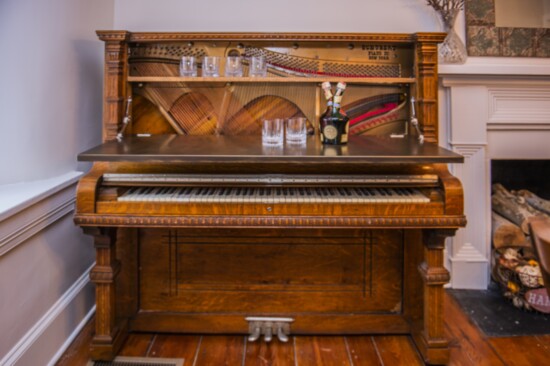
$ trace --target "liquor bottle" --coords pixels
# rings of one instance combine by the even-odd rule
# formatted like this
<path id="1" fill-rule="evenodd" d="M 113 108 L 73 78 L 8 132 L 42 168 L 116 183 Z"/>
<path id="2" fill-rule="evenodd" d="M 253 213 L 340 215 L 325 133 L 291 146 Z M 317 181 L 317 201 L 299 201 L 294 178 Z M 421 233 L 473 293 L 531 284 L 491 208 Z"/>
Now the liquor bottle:
<path id="1" fill-rule="evenodd" d="M 325 112 L 320 119 L 320 124 L 321 140 L 323 144 L 339 145 L 347 143 L 348 139 L 349 121 L 349 117 L 341 113 L 340 104 L 334 102 L 331 109 L 328 113 Z"/>
<path id="2" fill-rule="evenodd" d="M 320 131 L 321 143 L 329 145 L 339 145 L 346 144 L 348 140 L 349 119 L 343 110 L 340 109 L 342 97 L 346 88 L 346 83 L 338 81 L 334 95 L 332 93 L 330 82 L 323 82 L 321 86 L 327 100 L 327 109 L 320 117 Z"/>

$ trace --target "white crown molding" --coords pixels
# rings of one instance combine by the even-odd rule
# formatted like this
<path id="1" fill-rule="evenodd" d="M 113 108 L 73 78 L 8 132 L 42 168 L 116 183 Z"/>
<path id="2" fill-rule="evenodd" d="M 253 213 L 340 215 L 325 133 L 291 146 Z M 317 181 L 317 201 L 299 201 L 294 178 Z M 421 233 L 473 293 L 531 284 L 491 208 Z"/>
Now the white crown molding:
<path id="1" fill-rule="evenodd" d="M 93 266 L 92 264 L 78 279 L 55 303 L 34 325 L 0 361 L 0 365 L 15 365 L 42 335 L 82 292 L 85 287 L 90 283 L 89 274 Z M 64 350 L 59 349 L 56 353 L 55 357 L 48 363 L 49 366 L 55 358 L 60 356 Z M 95 309 L 95 307 L 85 316 L 89 319 Z M 70 334 L 74 338 L 78 333 L 76 329 Z M 86 319 L 80 322 L 79 327 L 84 326 Z M 68 346 L 67 340 L 62 347 Z"/>
<path id="2" fill-rule="evenodd" d="M 495 57 L 468 57 L 466 63 L 462 65 L 440 64 L 438 70 L 440 75 L 501 75 L 507 75 L 505 76 L 516 75 L 526 76 L 533 75 L 550 75 L 550 61 L 546 58 L 527 58 Z"/>
<path id="3" fill-rule="evenodd" d="M 494 87 L 507 86 L 505 87 L 516 86 L 520 87 L 523 86 L 546 87 L 550 86 L 550 75 L 539 76 L 529 75 L 509 75 L 505 74 L 501 75 L 474 75 L 453 74 L 449 75 L 439 75 L 442 87 L 462 87 L 466 86 L 473 87 Z"/>

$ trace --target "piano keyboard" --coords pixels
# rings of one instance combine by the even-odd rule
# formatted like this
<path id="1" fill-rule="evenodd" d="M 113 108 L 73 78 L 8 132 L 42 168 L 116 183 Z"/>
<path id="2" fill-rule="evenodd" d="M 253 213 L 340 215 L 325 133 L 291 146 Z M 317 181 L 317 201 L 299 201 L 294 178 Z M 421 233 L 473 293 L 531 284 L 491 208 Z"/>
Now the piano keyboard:
<path id="1" fill-rule="evenodd" d="M 268 204 L 309 203 L 423 203 L 430 202 L 429 198 L 422 194 L 419 190 L 412 188 L 383 188 L 349 187 L 331 188 L 325 187 L 199 187 L 132 187 L 116 200 L 126 202 L 169 202 L 192 203 L 264 203 Z"/>
<path id="2" fill-rule="evenodd" d="M 219 174 L 142 174 L 120 173 L 107 173 L 103 175 L 103 182 L 107 184 L 118 184 L 122 183 L 135 184 L 185 184 L 189 185 L 194 184 L 224 184 L 229 185 L 233 184 L 260 185 L 314 185 L 318 184 L 326 186 L 331 185 L 343 185 L 347 184 L 362 185 L 374 184 L 379 185 L 390 185 L 395 184 L 399 185 L 408 184 L 412 184 L 416 186 L 423 185 L 434 185 L 438 183 L 438 176 L 433 174 L 415 175 L 325 175 L 292 175 L 270 174 L 249 176 L 245 175 Z"/>

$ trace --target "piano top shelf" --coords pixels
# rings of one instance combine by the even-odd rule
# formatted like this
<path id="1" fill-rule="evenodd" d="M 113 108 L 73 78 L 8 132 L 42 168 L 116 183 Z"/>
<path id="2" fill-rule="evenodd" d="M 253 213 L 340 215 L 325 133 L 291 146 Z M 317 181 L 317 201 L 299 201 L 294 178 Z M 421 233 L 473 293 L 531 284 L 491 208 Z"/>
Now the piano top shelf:
<path id="1" fill-rule="evenodd" d="M 407 164 L 463 163 L 464 158 L 460 155 L 431 143 L 420 144 L 417 139 L 411 137 L 395 138 L 376 136 L 351 136 L 347 145 L 323 145 L 317 136 L 308 136 L 306 144 L 295 145 L 287 144 L 280 146 L 264 146 L 261 141 L 261 136 L 220 136 L 216 135 L 200 136 L 172 135 L 153 135 L 141 137 L 126 135 L 122 141 L 112 140 L 79 154 L 78 161 L 85 161 L 162 163 L 217 164 L 253 164 L 260 163 L 295 164 Z"/>
<path id="2" fill-rule="evenodd" d="M 327 81 L 332 82 L 338 82 L 343 81 L 347 83 L 354 84 L 412 84 L 416 82 L 416 78 L 394 77 L 374 77 L 370 78 L 356 77 L 352 78 L 348 77 L 339 77 L 335 76 L 331 77 L 245 77 L 206 77 L 154 76 L 128 76 L 128 81 L 134 83 L 223 83 L 320 83 Z"/>

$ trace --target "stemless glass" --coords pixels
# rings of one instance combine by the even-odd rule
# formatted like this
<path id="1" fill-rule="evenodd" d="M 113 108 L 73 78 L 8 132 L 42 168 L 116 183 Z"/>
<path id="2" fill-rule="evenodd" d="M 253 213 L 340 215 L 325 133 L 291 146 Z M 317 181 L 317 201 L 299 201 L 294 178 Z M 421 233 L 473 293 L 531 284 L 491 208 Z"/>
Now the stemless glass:
<path id="1" fill-rule="evenodd" d="M 219 77 L 220 59 L 220 57 L 216 56 L 204 56 L 203 58 L 202 69 L 202 76 L 207 77 Z"/>
<path id="2" fill-rule="evenodd" d="M 242 60 L 240 56 L 227 56 L 226 59 L 224 75 L 227 77 L 242 77 L 243 73 Z"/>
<path id="3" fill-rule="evenodd" d="M 250 59 L 249 76 L 252 77 L 266 77 L 267 73 L 267 64 L 265 56 L 252 56 Z"/>
<path id="4" fill-rule="evenodd" d="M 291 118 L 287 120 L 285 137 L 288 143 L 305 143 L 307 138 L 307 128 L 306 124 L 308 119 L 301 117 L 297 117 L 295 118 Z"/>
<path id="5" fill-rule="evenodd" d="M 180 67 L 180 74 L 181 76 L 192 77 L 196 77 L 197 75 L 197 64 L 196 60 L 194 56 L 183 56 L 182 58 L 181 56 Z"/>
<path id="6" fill-rule="evenodd" d="M 262 143 L 269 145 L 279 145 L 283 144 L 284 138 L 284 128 L 283 119 L 274 119 L 270 120 L 266 119 L 262 121 Z"/>

